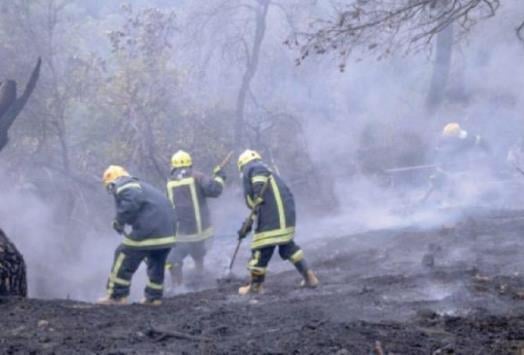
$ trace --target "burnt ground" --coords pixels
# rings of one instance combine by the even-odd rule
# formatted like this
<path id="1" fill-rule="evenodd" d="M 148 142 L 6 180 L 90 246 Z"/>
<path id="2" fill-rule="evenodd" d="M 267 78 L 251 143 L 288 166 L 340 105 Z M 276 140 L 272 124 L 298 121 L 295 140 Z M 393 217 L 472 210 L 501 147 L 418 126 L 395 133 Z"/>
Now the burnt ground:
<path id="1" fill-rule="evenodd" d="M 0 299 L 0 354 L 54 353 L 143 354 L 199 353 L 242 354 L 257 353 L 280 354 L 519 354 L 524 345 L 524 302 L 518 295 L 524 287 L 524 278 L 520 273 L 524 267 L 523 249 L 524 211 L 508 212 L 478 212 L 459 218 L 459 222 L 427 230 L 412 228 L 366 232 L 327 240 L 315 246 L 317 250 L 312 263 L 323 284 L 318 290 L 302 290 L 297 287 L 298 277 L 294 270 L 269 275 L 265 294 L 244 299 L 234 293 L 241 282 L 222 283 L 218 288 L 167 298 L 161 307 L 137 305 L 110 307 L 66 300 Z M 429 251 L 433 254 L 434 263 L 426 255 Z"/>

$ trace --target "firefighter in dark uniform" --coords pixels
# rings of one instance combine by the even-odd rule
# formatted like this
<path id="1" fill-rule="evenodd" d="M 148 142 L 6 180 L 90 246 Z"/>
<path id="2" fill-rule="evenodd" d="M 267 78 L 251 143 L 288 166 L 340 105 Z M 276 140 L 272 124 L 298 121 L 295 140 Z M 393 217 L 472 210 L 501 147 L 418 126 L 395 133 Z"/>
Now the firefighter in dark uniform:
<path id="1" fill-rule="evenodd" d="M 294 242 L 295 228 L 295 208 L 293 195 L 279 175 L 272 171 L 261 161 L 261 157 L 256 151 L 247 150 L 238 157 L 238 168 L 242 175 L 244 192 L 244 196 L 248 207 L 256 211 L 256 225 L 251 244 L 252 255 L 247 267 L 251 275 L 251 282 L 247 285 L 239 288 L 239 294 L 259 293 L 266 274 L 267 266 L 277 246 L 282 260 L 289 260 L 303 277 L 301 286 L 315 288 L 319 282 L 315 274 L 309 268 L 304 258 L 304 251 Z M 239 239 L 245 238 L 251 229 L 251 223 L 248 228 L 241 228 L 239 232 Z"/>
<path id="2" fill-rule="evenodd" d="M 112 165 L 107 168 L 103 176 L 103 182 L 108 191 L 114 196 L 116 208 L 116 216 L 113 222 L 113 228 L 120 234 L 124 236 L 123 241 L 116 250 L 113 264 L 107 286 L 107 296 L 98 300 L 98 304 L 126 304 L 132 277 L 142 261 L 146 261 L 148 280 L 145 290 L 145 297 L 141 303 L 159 305 L 163 294 L 164 271 L 166 259 L 171 248 L 175 243 L 176 221 L 175 215 L 168 200 L 163 193 L 150 185 L 130 176 L 124 168 Z M 132 228 L 130 233 L 126 233 L 125 228 L 129 224 Z"/>
<path id="3" fill-rule="evenodd" d="M 485 158 L 490 152 L 490 147 L 484 138 L 479 135 L 474 135 L 465 130 L 456 122 L 452 122 L 447 124 L 443 129 L 439 142 L 436 148 L 437 163 L 444 167 L 448 167 L 454 170 L 459 169 L 467 169 L 469 163 L 477 163 L 479 159 Z"/>
<path id="4" fill-rule="evenodd" d="M 490 148 L 485 139 L 479 135 L 474 135 L 465 130 L 456 122 L 452 122 L 445 125 L 435 151 L 435 162 L 438 167 L 435 173 L 430 177 L 430 181 L 432 188 L 441 189 L 445 184 L 450 182 L 455 178 L 465 178 L 465 174 L 476 170 L 476 172 L 489 166 Z"/>
<path id="5" fill-rule="evenodd" d="M 195 270 L 198 276 L 202 276 L 204 269 L 204 258 L 206 254 L 208 241 L 213 236 L 213 232 L 207 198 L 215 198 L 221 195 L 225 182 L 226 176 L 220 167 L 214 169 L 213 177 L 209 177 L 192 169 L 192 157 L 186 151 L 178 151 L 171 157 L 171 175 L 167 185 L 168 196 L 176 213 L 178 222 L 177 245 L 170 253 L 166 267 L 171 273 L 173 286 L 180 286 L 183 282 L 183 263 L 186 256 L 191 256 L 195 264 Z"/>

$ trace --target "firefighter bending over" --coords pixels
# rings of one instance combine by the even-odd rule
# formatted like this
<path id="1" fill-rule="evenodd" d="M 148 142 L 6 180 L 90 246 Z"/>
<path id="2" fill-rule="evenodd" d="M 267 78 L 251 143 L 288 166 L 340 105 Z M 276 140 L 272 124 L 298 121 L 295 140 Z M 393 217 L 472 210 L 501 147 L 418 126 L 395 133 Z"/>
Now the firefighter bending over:
<path id="1" fill-rule="evenodd" d="M 295 208 L 293 195 L 279 175 L 273 172 L 261 161 L 261 157 L 256 151 L 247 150 L 238 157 L 238 168 L 242 175 L 245 200 L 249 208 L 256 210 L 256 226 L 251 244 L 252 256 L 248 264 L 248 269 L 251 275 L 251 282 L 247 285 L 239 288 L 239 294 L 244 295 L 251 293 L 259 293 L 266 274 L 268 264 L 276 247 L 278 247 L 281 258 L 290 261 L 304 278 L 300 286 L 315 288 L 319 282 L 315 274 L 309 268 L 304 258 L 304 251 L 294 242 L 295 228 Z M 245 238 L 252 228 L 253 221 L 247 227 L 243 225 L 239 232 L 239 239 Z"/>
<path id="2" fill-rule="evenodd" d="M 140 303 L 157 305 L 161 303 L 163 292 L 164 273 L 166 259 L 171 248 L 175 243 L 176 219 L 169 202 L 163 193 L 150 185 L 130 176 L 124 168 L 112 165 L 107 168 L 103 176 L 103 182 L 108 192 L 114 196 L 116 208 L 116 216 L 113 222 L 113 227 L 118 233 L 123 235 L 123 241 L 116 250 L 113 264 L 107 285 L 107 296 L 98 300 L 98 304 L 126 304 L 129 293 L 132 277 L 143 260 L 146 264 L 148 280 L 145 290 L 145 297 Z M 125 230 L 125 225 L 129 225 L 133 228 L 128 235 Z"/>
<path id="3" fill-rule="evenodd" d="M 207 198 L 215 198 L 221 195 L 226 177 L 224 171 L 219 167 L 215 168 L 211 178 L 193 169 L 191 156 L 187 152 L 180 150 L 173 155 L 171 161 L 172 170 L 170 178 L 167 184 L 167 192 L 172 205 L 176 212 L 178 223 L 177 244 L 170 253 L 166 267 L 171 272 L 173 287 L 180 286 L 183 282 L 183 261 L 189 254 L 194 262 L 198 279 L 202 277 L 204 269 L 204 258 L 207 252 L 207 242 L 213 235 L 210 213 L 207 202 Z"/>

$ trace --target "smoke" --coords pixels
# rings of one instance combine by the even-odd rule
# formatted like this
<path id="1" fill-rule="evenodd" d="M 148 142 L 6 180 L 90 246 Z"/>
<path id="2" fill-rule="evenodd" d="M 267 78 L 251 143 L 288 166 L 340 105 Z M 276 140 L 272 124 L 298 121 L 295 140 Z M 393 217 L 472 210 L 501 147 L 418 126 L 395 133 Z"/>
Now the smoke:
<path id="1" fill-rule="evenodd" d="M 504 162 L 508 149 L 521 138 L 524 131 L 522 88 L 524 84 L 524 48 L 515 38 L 513 24 L 519 2 L 506 3 L 495 18 L 475 27 L 468 41 L 454 44 L 450 80 L 446 93 L 447 99 L 436 113 L 429 113 L 424 106 L 433 69 L 432 54 L 425 52 L 406 57 L 394 56 L 382 61 L 351 59 L 344 73 L 340 73 L 334 60 L 327 56 L 308 59 L 298 68 L 293 60 L 297 54 L 281 45 L 288 31 L 278 15 L 271 10 L 260 63 L 251 90 L 261 108 L 252 102 L 248 112 L 250 117 L 282 109 L 299 118 L 307 145 L 303 148 L 311 158 L 318 180 L 304 193 L 296 194 L 299 213 L 297 241 L 313 259 L 321 258 L 314 251 L 330 240 L 370 230 L 382 230 L 408 227 L 431 228 L 457 220 L 461 216 L 448 207 L 517 208 L 523 200 L 520 178 Z M 0 177 L 3 185 L 0 219 L 2 227 L 24 255 L 28 268 L 30 297 L 69 298 L 91 301 L 102 294 L 119 238 L 109 227 L 114 213 L 111 198 L 95 198 L 102 207 L 93 213 L 105 224 L 102 228 L 60 220 L 65 199 L 59 192 L 53 202 L 34 191 L 11 186 L 7 177 Z M 381 139 L 408 132 L 423 142 L 422 163 L 432 163 L 430 155 L 444 123 L 457 120 L 472 134 L 483 135 L 492 146 L 496 169 L 486 169 L 485 165 L 472 170 L 469 177 L 458 177 L 448 184 L 453 193 L 436 192 L 422 205 L 417 204 L 429 188 L 429 171 L 423 171 L 412 180 L 400 174 L 391 177 L 401 183 L 385 184 L 373 174 L 365 174 L 359 161 L 364 133 L 371 125 Z M 192 93 L 196 104 L 222 103 L 233 104 L 242 72 L 223 55 L 218 55 L 199 65 L 202 53 L 195 50 L 215 48 L 215 35 L 207 37 L 203 35 L 191 50 L 177 51 L 175 61 L 187 73 L 208 73 L 190 77 L 185 90 Z M 230 186 L 220 198 L 210 202 L 215 224 L 216 238 L 206 262 L 211 274 L 220 278 L 226 268 L 236 242 L 236 233 L 248 211 L 243 204 L 239 186 Z M 326 185 L 339 207 L 320 211 L 311 205 L 326 194 Z M 133 281 L 133 298 L 139 297 L 144 281 L 144 270 L 140 268 Z M 235 272 L 242 273 L 249 252 L 246 241 L 235 267 Z M 275 271 L 287 269 L 289 265 L 272 260 L 271 267 Z M 381 247 L 381 240 L 362 243 L 361 248 Z M 404 140 L 392 139 L 390 145 L 392 150 Z M 95 7 L 89 10 L 101 17 L 105 14 Z M 179 17 L 190 22 L 189 12 L 184 12 Z M 377 154 L 368 156 L 368 161 L 383 158 Z M 359 247 L 359 241 L 350 238 L 353 248 Z M 298 133 L 290 130 L 287 134 L 290 140 Z M 187 3 L 179 9 L 187 11 L 192 8 Z M 306 26 L 309 17 L 305 16 L 300 24 Z M 190 36 L 182 30 L 177 36 Z"/>
<path id="2" fill-rule="evenodd" d="M 68 298 L 84 300 L 92 300 L 103 294 L 106 280 L 110 269 L 113 251 L 118 244 L 118 238 L 108 228 L 99 233 L 92 227 L 87 227 L 79 221 L 72 220 L 64 214 L 63 205 L 68 199 L 61 191 L 54 191 L 54 196 L 44 196 L 31 184 L 12 184 L 3 173 L 0 179 L 3 183 L 2 202 L 0 209 L 0 219 L 2 227 L 8 236 L 15 244 L 24 257 L 26 263 L 30 297 L 47 298 Z M 108 226 L 112 216 L 107 215 Z M 113 202 L 108 195 L 108 204 Z"/>

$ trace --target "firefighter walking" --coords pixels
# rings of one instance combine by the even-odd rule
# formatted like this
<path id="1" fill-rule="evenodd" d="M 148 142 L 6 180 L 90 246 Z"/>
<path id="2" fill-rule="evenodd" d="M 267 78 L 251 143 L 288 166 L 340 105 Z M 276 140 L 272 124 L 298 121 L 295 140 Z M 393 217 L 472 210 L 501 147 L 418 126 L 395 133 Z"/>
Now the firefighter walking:
<path id="1" fill-rule="evenodd" d="M 107 285 L 107 293 L 106 297 L 99 299 L 97 303 L 102 304 L 127 304 L 127 297 L 129 293 L 132 278 L 142 261 L 146 261 L 148 281 L 145 290 L 145 297 L 140 303 L 157 305 L 162 303 L 165 263 L 171 247 L 175 244 L 176 218 L 168 200 L 163 193 L 150 185 L 130 176 L 123 167 L 112 165 L 107 168 L 103 176 L 103 182 L 108 192 L 114 196 L 116 209 L 116 216 L 113 222 L 113 227 L 118 233 L 123 235 L 123 240 L 115 252 L 114 260 Z M 130 234 L 125 231 L 126 224 L 132 227 Z"/>
<path id="2" fill-rule="evenodd" d="M 167 192 L 172 205 L 176 212 L 178 222 L 177 245 L 170 253 L 166 267 L 170 271 L 174 288 L 183 284 L 183 268 L 184 260 L 188 255 L 194 260 L 196 274 L 199 278 L 203 276 L 204 268 L 204 259 L 207 252 L 207 242 L 213 235 L 210 212 L 207 202 L 207 198 L 216 198 L 221 195 L 226 179 L 226 175 L 220 166 L 215 168 L 212 177 L 207 176 L 200 172 L 194 170 L 191 156 L 187 152 L 180 150 L 173 155 L 171 161 L 171 175 L 167 185 Z"/>
<path id="3" fill-rule="evenodd" d="M 265 278 L 269 262 L 277 246 L 280 257 L 284 260 L 288 260 L 292 263 L 303 278 L 301 286 L 315 288 L 319 282 L 316 276 L 306 263 L 303 250 L 294 242 L 295 228 L 295 208 L 293 195 L 279 175 L 272 171 L 263 163 L 260 155 L 256 151 L 247 150 L 238 157 L 238 168 L 242 175 L 244 194 L 247 206 L 255 209 L 255 217 L 247 227 L 243 225 L 239 232 L 239 239 L 245 238 L 252 228 L 252 224 L 256 224 L 251 244 L 252 255 L 248 264 L 251 280 L 248 285 L 239 288 L 239 294 L 260 293 Z"/>

